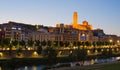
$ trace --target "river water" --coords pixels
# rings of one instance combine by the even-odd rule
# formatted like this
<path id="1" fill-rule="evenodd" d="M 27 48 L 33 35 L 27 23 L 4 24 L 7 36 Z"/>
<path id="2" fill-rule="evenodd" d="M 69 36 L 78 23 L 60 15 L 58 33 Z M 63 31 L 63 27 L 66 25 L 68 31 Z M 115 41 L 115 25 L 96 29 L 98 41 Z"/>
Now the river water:
<path id="1" fill-rule="evenodd" d="M 23 66 L 25 67 L 21 67 L 14 70 L 43 70 L 41 69 L 45 66 Z"/>
<path id="2" fill-rule="evenodd" d="M 89 61 L 85 61 L 83 65 L 85 65 L 83 66 L 87 65 L 100 64 L 101 63 L 112 62 L 120 60 L 120 57 L 113 57 L 109 59 L 93 59 Z M 41 70 L 46 66 L 44 65 L 42 65 L 38 66 L 40 65 L 36 66 L 34 65 L 32 66 L 25 66 L 17 68 L 13 68 L 15 69 L 14 70 Z M 82 63 L 80 62 L 73 62 L 69 64 L 72 66 L 75 66 L 76 64 L 77 63 Z M 13 70 L 13 69 L 10 68 L 6 69 L 8 68 L 4 68 L 0 67 L 0 70 Z"/>

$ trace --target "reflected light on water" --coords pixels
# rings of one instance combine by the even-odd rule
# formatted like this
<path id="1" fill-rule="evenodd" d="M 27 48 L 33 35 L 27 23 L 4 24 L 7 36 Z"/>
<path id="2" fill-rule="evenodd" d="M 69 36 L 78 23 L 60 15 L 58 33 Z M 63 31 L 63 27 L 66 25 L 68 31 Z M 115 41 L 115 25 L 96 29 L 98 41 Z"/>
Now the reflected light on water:
<path id="1" fill-rule="evenodd" d="M 2 67 L 0 65 L 0 70 L 2 70 Z"/>
<path id="2" fill-rule="evenodd" d="M 94 64 L 95 62 L 93 58 L 91 61 L 91 64 Z"/>
<path id="3" fill-rule="evenodd" d="M 120 60 L 120 57 L 116 57 L 117 60 Z"/>
<path id="4" fill-rule="evenodd" d="M 37 70 L 37 68 L 38 67 L 34 66 L 33 65 L 32 70 Z"/>
<path id="5" fill-rule="evenodd" d="M 25 70 L 28 70 L 28 68 L 29 67 L 25 66 Z"/>

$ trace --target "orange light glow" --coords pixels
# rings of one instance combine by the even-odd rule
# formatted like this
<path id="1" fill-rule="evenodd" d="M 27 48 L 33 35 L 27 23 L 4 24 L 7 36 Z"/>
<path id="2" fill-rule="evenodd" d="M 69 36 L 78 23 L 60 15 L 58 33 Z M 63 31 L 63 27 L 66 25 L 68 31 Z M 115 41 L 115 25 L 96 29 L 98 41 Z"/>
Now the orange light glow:
<path id="1" fill-rule="evenodd" d="M 0 57 L 4 56 L 3 55 L 2 51 L 1 53 L 0 51 Z"/>
<path id="2" fill-rule="evenodd" d="M 33 53 L 34 58 L 36 56 L 38 56 L 38 54 L 35 50 Z"/>
<path id="3" fill-rule="evenodd" d="M 83 21 L 83 23 L 82 24 L 78 24 L 78 17 L 77 12 L 74 12 L 73 17 L 73 22 L 72 27 L 80 30 L 92 30 L 92 25 L 89 25 L 87 21 Z"/>

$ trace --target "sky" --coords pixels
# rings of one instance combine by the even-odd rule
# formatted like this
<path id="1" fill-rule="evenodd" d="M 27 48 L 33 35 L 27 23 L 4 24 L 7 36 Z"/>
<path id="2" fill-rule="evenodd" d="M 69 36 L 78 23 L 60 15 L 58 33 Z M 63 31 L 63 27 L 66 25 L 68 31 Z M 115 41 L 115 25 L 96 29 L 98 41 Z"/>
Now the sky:
<path id="1" fill-rule="evenodd" d="M 56 24 L 61 23 L 67 24 L 71 24 L 72 22 L 73 13 L 75 10 L 78 14 L 78 20 L 80 24 L 85 20 L 89 22 L 93 27 L 93 29 L 98 29 L 96 28 L 103 29 L 106 34 L 114 34 L 120 36 L 120 4 L 120 0 L 0 0 L 0 24 L 5 23 L 9 22 L 7 21 L 21 22 L 19 23 L 31 24 L 36 25 L 36 24 L 40 25 L 49 26 L 56 26 Z"/>

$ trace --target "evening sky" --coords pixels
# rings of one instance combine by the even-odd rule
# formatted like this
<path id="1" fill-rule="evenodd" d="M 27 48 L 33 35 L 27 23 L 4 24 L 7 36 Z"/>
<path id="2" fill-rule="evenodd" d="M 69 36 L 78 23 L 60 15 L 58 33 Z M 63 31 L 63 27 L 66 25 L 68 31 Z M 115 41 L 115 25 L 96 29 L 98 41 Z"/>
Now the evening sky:
<path id="1" fill-rule="evenodd" d="M 71 24 L 72 22 L 73 12 L 75 11 L 77 12 L 79 17 L 78 19 L 80 24 L 85 20 L 92 24 L 93 28 L 94 29 L 98 28 L 103 29 L 105 33 L 110 34 L 115 34 L 119 36 L 120 36 L 120 0 L 0 0 L 0 23 L 7 23 L 9 21 L 13 21 L 22 23 L 31 24 L 35 25 L 36 24 L 48 26 L 56 26 L 56 24 L 61 23 L 67 24 Z"/>

